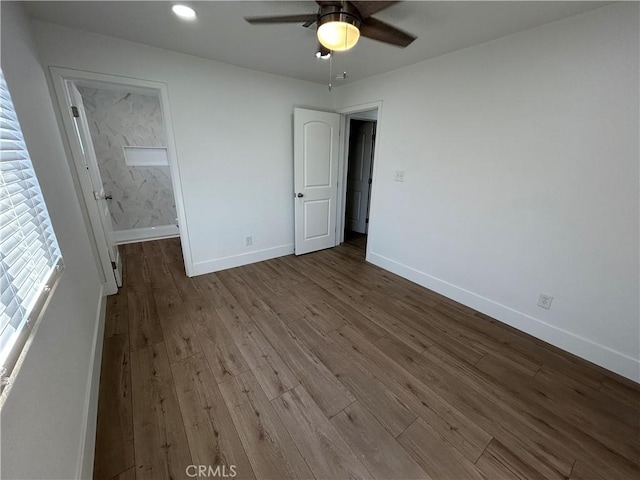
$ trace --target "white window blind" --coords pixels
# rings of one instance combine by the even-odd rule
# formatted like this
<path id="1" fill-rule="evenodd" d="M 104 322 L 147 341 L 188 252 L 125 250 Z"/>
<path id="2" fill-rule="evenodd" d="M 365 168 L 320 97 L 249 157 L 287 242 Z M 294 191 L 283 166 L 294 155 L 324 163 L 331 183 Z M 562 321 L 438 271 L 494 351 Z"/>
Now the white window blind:
<path id="1" fill-rule="evenodd" d="M 0 69 L 0 296 L 0 390 L 2 389 L 26 342 L 29 332 L 44 308 L 52 289 L 62 270 L 61 255 L 42 195 L 3 74 Z"/>

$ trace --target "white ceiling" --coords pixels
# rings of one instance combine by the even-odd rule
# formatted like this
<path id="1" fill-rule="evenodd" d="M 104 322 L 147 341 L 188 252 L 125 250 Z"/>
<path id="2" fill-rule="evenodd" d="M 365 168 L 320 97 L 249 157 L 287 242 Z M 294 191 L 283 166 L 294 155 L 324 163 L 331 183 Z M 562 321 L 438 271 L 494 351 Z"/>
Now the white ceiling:
<path id="1" fill-rule="evenodd" d="M 185 1 L 197 11 L 198 17 L 194 22 L 182 21 L 172 14 L 170 1 L 44 1 L 24 3 L 28 13 L 34 18 L 83 30 L 98 33 L 262 71 L 323 84 L 327 84 L 329 72 L 327 61 L 314 58 L 316 45 L 315 28 L 304 28 L 299 24 L 250 25 L 243 20 L 243 16 L 276 15 L 315 12 L 318 6 L 312 1 Z M 408 47 L 403 49 L 362 38 L 350 52 L 334 57 L 334 72 L 342 72 L 346 60 L 347 80 L 333 81 L 335 85 L 382 73 L 408 65 L 605 5 L 612 2 L 570 1 L 498 1 L 494 2 L 476 1 L 405 1 L 397 4 L 373 16 L 419 37 Z"/>

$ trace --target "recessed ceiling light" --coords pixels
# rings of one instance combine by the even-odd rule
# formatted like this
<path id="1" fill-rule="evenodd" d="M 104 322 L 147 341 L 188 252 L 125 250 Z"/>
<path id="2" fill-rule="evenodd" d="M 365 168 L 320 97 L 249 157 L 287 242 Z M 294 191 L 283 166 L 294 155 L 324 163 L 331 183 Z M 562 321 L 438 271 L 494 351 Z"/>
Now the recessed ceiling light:
<path id="1" fill-rule="evenodd" d="M 179 17 L 183 19 L 189 20 L 193 20 L 196 18 L 196 14 L 195 10 L 188 6 L 180 4 L 172 5 L 172 11 Z"/>

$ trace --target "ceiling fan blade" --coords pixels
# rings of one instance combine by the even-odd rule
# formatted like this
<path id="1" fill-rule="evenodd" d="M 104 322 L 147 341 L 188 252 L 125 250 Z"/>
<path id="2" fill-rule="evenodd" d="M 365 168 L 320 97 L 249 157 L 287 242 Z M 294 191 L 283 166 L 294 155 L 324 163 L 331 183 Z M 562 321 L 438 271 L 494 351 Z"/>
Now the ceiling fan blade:
<path id="1" fill-rule="evenodd" d="M 362 19 L 365 19 L 376 13 L 388 8 L 393 5 L 400 2 L 396 0 L 397 1 L 351 1 L 350 3 L 355 6 L 360 13 Z"/>
<path id="2" fill-rule="evenodd" d="M 277 16 L 255 17 L 245 17 L 246 21 L 251 24 L 265 24 L 288 23 L 307 23 L 311 24 L 317 22 L 317 13 L 311 14 L 305 14 L 293 15 Z"/>
<path id="3" fill-rule="evenodd" d="M 398 29 L 395 27 L 379 20 L 369 17 L 371 18 L 363 19 L 360 29 L 360 32 L 362 36 L 386 43 L 402 47 L 406 47 L 414 41 L 417 37 Z"/>

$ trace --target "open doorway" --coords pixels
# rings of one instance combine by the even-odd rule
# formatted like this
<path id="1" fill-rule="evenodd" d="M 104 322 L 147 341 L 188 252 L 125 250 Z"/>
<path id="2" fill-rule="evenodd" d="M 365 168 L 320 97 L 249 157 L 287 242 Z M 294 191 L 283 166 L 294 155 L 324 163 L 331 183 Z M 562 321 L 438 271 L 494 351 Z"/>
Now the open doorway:
<path id="1" fill-rule="evenodd" d="M 181 240 L 185 271 L 190 276 L 192 265 L 186 229 L 185 215 L 168 105 L 168 98 L 165 85 L 147 81 L 51 67 L 52 77 L 73 160 L 72 165 L 79 188 L 78 193 L 85 208 L 86 219 L 97 264 L 103 280 L 106 294 L 115 294 L 121 283 L 119 244 L 179 236 Z"/>
<path id="2" fill-rule="evenodd" d="M 373 169 L 378 109 L 373 109 L 352 114 L 347 117 L 349 136 L 347 150 L 347 170 L 344 221 L 344 242 L 365 252 L 369 227 L 371 200 L 371 194 L 373 179 Z"/>
<path id="3" fill-rule="evenodd" d="M 116 244 L 131 243 L 179 236 L 174 193 L 172 184 L 163 117 L 158 94 L 152 90 L 145 90 L 122 87 L 112 88 L 85 83 L 78 86 L 89 129 L 91 143 L 95 154 L 99 177 L 107 198 L 106 204 L 113 228 L 113 237 Z"/>

